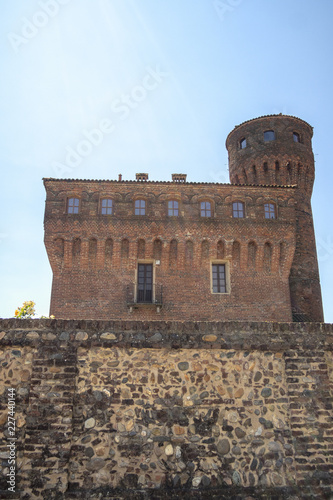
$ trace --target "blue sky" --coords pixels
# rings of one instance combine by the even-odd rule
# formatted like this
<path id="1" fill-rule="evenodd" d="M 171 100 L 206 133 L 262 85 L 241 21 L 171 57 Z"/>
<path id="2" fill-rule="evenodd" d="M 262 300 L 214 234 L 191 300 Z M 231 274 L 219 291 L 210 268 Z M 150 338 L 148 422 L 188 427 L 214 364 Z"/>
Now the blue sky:
<path id="1" fill-rule="evenodd" d="M 45 196 L 42 177 L 116 179 L 121 172 L 124 179 L 134 179 L 136 172 L 148 172 L 151 180 L 169 180 L 173 172 L 185 172 L 189 181 L 228 182 L 226 137 L 236 124 L 258 116 L 282 112 L 302 118 L 314 127 L 313 147 L 316 161 L 316 178 L 312 200 L 326 322 L 333 322 L 333 239 L 331 197 L 332 184 L 331 151 L 332 88 L 333 2 L 329 0 L 18 0 L 11 2 L 0 0 L 1 71 L 1 121 L 0 148 L 2 183 L 0 234 L 0 317 L 11 317 L 24 300 L 35 300 L 38 315 L 48 315 L 52 275 L 43 243 L 43 219 Z M 88 150 L 82 142 L 88 135 L 94 143 Z"/>

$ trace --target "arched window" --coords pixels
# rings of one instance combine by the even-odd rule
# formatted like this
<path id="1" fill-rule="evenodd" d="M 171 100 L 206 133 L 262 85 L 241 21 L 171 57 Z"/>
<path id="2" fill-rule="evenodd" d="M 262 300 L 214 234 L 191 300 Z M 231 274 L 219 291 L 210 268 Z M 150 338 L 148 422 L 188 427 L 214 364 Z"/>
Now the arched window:
<path id="1" fill-rule="evenodd" d="M 280 249 L 279 256 L 279 267 L 280 273 L 281 273 L 285 264 L 286 259 L 287 255 L 286 248 L 286 244 L 283 240 L 281 243 L 280 241 L 279 251 Z"/>
<path id="2" fill-rule="evenodd" d="M 135 201 L 135 215 L 145 215 L 146 213 L 146 201 L 141 199 L 139 199 Z"/>
<path id="3" fill-rule="evenodd" d="M 240 147 L 240 149 L 242 149 L 246 148 L 247 142 L 246 143 L 246 138 L 242 138 L 239 143 Z"/>
<path id="4" fill-rule="evenodd" d="M 67 203 L 67 213 L 70 214 L 78 214 L 79 212 L 79 200 L 80 199 L 72 197 L 74 198 L 68 198 Z"/>
<path id="5" fill-rule="evenodd" d="M 272 130 L 268 130 L 264 132 L 264 141 L 266 141 L 266 142 L 275 140 L 275 132 Z"/>
<path id="6" fill-rule="evenodd" d="M 189 240 L 187 240 L 185 246 L 185 264 L 186 266 L 191 268 L 192 266 L 194 251 L 193 246 L 193 242 Z"/>
<path id="7" fill-rule="evenodd" d="M 178 216 L 179 214 L 179 205 L 178 201 L 174 200 L 170 200 L 169 202 L 168 200 L 168 215 L 171 216 Z"/>
<path id="8" fill-rule="evenodd" d="M 121 245 L 121 258 L 123 261 L 127 261 L 129 257 L 129 240 L 125 238 L 125 239 L 122 240 Z"/>
<path id="9" fill-rule="evenodd" d="M 159 239 L 155 239 L 153 245 L 153 258 L 156 260 L 161 260 L 162 254 L 162 241 Z"/>
<path id="10" fill-rule="evenodd" d="M 206 201 L 202 201 L 200 205 L 200 211 L 201 217 L 211 217 L 212 213 L 211 202 Z"/>
<path id="11" fill-rule="evenodd" d="M 105 264 L 108 268 L 109 267 L 111 266 L 113 250 L 113 240 L 110 238 L 108 238 L 105 243 Z"/>
<path id="12" fill-rule="evenodd" d="M 268 219 L 275 219 L 276 217 L 276 208 L 274 203 L 266 203 L 264 204 L 265 218 Z"/>
<path id="13" fill-rule="evenodd" d="M 111 215 L 113 212 L 113 204 L 112 199 L 103 199 L 101 202 L 101 214 L 104 215 Z"/>
<path id="14" fill-rule="evenodd" d="M 171 239 L 169 250 L 169 266 L 175 266 L 177 262 L 177 258 L 178 248 L 177 250 L 178 244 L 177 242 L 174 238 L 172 241 Z"/>
<path id="15" fill-rule="evenodd" d="M 81 242 L 80 238 L 75 238 L 72 242 L 72 262 L 73 266 L 75 266 L 79 265 L 80 260 L 81 248 Z"/>
<path id="16" fill-rule="evenodd" d="M 207 240 L 203 240 L 201 244 L 201 261 L 207 260 L 209 257 L 209 241 Z"/>
<path id="17" fill-rule="evenodd" d="M 279 161 L 275 161 L 275 182 L 278 184 L 280 181 L 280 166 Z"/>
<path id="18" fill-rule="evenodd" d="M 245 215 L 244 204 L 243 202 L 233 202 L 232 206 L 233 208 L 233 217 L 236 218 L 244 218 Z"/>
<path id="19" fill-rule="evenodd" d="M 224 257 L 224 242 L 221 240 L 219 240 L 217 244 L 217 259 L 223 259 Z"/>
<path id="20" fill-rule="evenodd" d="M 234 241 L 233 243 L 232 250 L 232 258 L 234 266 L 236 266 L 240 264 L 240 253 L 241 251 L 240 244 L 238 241 Z"/>
<path id="21" fill-rule="evenodd" d="M 254 269 L 255 269 L 256 265 L 256 261 L 257 247 L 256 243 L 253 241 L 252 241 L 248 243 L 248 267 Z"/>
<path id="22" fill-rule="evenodd" d="M 64 262 L 64 257 L 65 243 L 63 238 L 56 238 L 54 241 L 54 254 L 56 258 L 57 262 L 57 264 L 61 267 L 63 266 Z"/>
<path id="23" fill-rule="evenodd" d="M 97 249 L 97 240 L 94 238 L 90 238 L 92 239 L 89 239 L 88 249 L 88 253 L 89 259 L 88 259 L 90 268 L 91 267 L 93 267 L 96 265 Z"/>
<path id="24" fill-rule="evenodd" d="M 54 241 L 54 248 L 56 257 L 63 259 L 64 255 L 64 239 L 62 238 L 56 238 Z"/>
<path id="25" fill-rule="evenodd" d="M 301 142 L 300 138 L 300 134 L 296 132 L 293 132 L 293 138 L 294 142 L 298 142 L 299 143 Z"/>
<path id="26" fill-rule="evenodd" d="M 271 271 L 272 253 L 272 245 L 268 242 L 266 242 L 264 246 L 264 270 L 268 273 L 272 272 Z"/>
<path id="27" fill-rule="evenodd" d="M 145 257 L 145 240 L 143 239 L 139 239 L 137 245 L 137 255 L 138 259 L 144 259 Z"/>

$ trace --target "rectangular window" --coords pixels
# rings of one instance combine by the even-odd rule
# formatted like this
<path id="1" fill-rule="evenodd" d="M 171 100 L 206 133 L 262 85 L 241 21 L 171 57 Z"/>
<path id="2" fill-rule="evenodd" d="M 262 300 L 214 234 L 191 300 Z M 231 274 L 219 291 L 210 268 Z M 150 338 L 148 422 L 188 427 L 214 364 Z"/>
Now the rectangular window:
<path id="1" fill-rule="evenodd" d="M 142 303 L 151 303 L 153 299 L 153 264 L 138 264 L 138 270 L 137 293 L 137 302 Z"/>
<path id="2" fill-rule="evenodd" d="M 168 201 L 168 215 L 171 216 L 178 216 L 179 212 L 179 210 L 178 201 L 173 200 L 169 200 L 171 201 Z"/>
<path id="3" fill-rule="evenodd" d="M 211 217 L 211 203 L 209 202 L 201 202 L 200 208 L 201 210 L 201 217 Z"/>
<path id="4" fill-rule="evenodd" d="M 213 293 L 225 293 L 227 292 L 226 287 L 226 268 L 225 264 L 213 264 L 212 267 L 212 283 Z"/>
<path id="5" fill-rule="evenodd" d="M 271 203 L 267 203 L 264 205 L 265 213 L 265 218 L 268 219 L 275 219 L 276 217 L 275 209 L 275 205 Z"/>
<path id="6" fill-rule="evenodd" d="M 112 213 L 112 199 L 104 199 L 102 200 L 101 209 L 101 213 L 104 215 L 111 215 Z"/>
<path id="7" fill-rule="evenodd" d="M 68 201 L 67 213 L 70 214 L 78 214 L 79 212 L 79 199 L 77 198 L 69 198 Z"/>
<path id="8" fill-rule="evenodd" d="M 244 218 L 244 204 L 241 202 L 233 202 L 233 217 L 236 218 Z"/>
<path id="9" fill-rule="evenodd" d="M 271 141 L 275 140 L 275 132 L 273 130 L 269 130 L 264 132 L 264 141 Z"/>
<path id="10" fill-rule="evenodd" d="M 135 203 L 135 215 L 145 215 L 145 210 L 146 204 L 145 200 L 136 200 Z"/>

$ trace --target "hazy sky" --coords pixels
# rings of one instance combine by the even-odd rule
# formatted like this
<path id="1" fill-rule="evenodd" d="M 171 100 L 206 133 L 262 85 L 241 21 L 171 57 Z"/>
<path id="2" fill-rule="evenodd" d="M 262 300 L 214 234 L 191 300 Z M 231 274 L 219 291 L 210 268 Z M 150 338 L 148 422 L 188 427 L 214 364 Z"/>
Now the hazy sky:
<path id="1" fill-rule="evenodd" d="M 174 172 L 186 172 L 189 181 L 228 182 L 226 137 L 236 124 L 258 116 L 282 112 L 302 118 L 314 127 L 313 147 L 316 161 L 316 178 L 312 200 L 326 322 L 333 322 L 333 277 L 332 172 L 331 160 L 332 134 L 332 90 L 333 0 L 120 0 L 0 0 L 1 72 L 1 123 L 0 146 L 2 186 L 0 232 L 0 317 L 11 317 L 24 300 L 35 300 L 39 315 L 48 315 L 52 275 L 43 242 L 43 221 L 45 193 L 41 178 L 50 177 L 116 179 L 121 172 L 124 179 L 134 179 L 136 172 L 149 172 L 150 180 L 169 180 Z M 88 136 L 92 145 L 88 148 L 82 143 Z"/>

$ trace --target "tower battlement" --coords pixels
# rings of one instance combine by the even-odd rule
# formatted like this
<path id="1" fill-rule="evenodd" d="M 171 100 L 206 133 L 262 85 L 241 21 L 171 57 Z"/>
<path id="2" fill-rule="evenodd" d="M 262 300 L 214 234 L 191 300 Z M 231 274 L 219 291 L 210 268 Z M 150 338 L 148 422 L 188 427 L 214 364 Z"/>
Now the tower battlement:
<path id="1" fill-rule="evenodd" d="M 271 115 L 247 121 L 235 127 L 233 131 L 227 136 L 226 145 L 229 155 L 229 162 L 230 182 L 237 184 L 288 185 L 296 185 L 304 192 L 311 196 L 314 179 L 314 160 L 311 142 L 313 131 L 312 127 L 306 122 L 298 118 L 284 115 Z"/>

